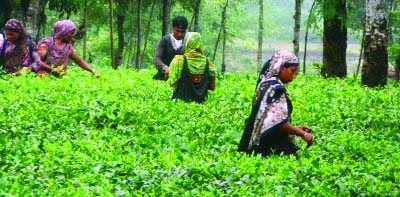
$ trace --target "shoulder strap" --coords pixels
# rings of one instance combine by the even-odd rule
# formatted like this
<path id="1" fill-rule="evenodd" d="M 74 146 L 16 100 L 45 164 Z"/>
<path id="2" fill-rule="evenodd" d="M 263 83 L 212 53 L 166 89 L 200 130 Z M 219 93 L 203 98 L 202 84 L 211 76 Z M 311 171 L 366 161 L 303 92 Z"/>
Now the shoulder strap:
<path id="1" fill-rule="evenodd" d="M 171 41 L 170 34 L 166 34 L 168 35 L 163 36 L 164 43 L 169 43 L 167 44 L 173 43 Z"/>
<path id="2" fill-rule="evenodd" d="M 183 55 L 184 60 L 184 64 L 183 68 L 188 68 L 188 64 L 187 59 L 185 55 Z"/>

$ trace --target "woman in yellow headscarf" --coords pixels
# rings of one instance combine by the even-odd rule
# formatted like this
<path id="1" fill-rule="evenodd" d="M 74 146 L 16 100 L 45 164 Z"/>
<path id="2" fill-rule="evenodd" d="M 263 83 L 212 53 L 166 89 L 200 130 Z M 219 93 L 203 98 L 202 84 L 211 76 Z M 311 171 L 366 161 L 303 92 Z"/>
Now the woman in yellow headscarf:
<path id="1" fill-rule="evenodd" d="M 208 93 L 208 89 L 213 90 L 215 89 L 215 82 L 216 70 L 214 64 L 204 55 L 204 51 L 200 34 L 196 32 L 189 32 L 185 34 L 184 43 L 184 54 L 175 56 L 170 65 L 170 69 L 168 83 L 174 88 L 173 99 L 181 99 L 185 101 L 194 101 L 200 103 L 206 100 Z"/>

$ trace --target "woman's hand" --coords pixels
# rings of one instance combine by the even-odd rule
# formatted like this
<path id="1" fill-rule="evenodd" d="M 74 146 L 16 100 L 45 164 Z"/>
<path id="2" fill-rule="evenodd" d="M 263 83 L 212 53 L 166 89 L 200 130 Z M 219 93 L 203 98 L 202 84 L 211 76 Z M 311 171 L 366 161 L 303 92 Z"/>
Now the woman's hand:
<path id="1" fill-rule="evenodd" d="M 92 68 L 92 73 L 98 78 L 100 78 L 101 77 L 101 73 L 93 69 Z"/>
<path id="2" fill-rule="evenodd" d="M 304 133 L 302 136 L 302 139 L 307 143 L 307 147 L 310 147 L 313 143 L 313 135 L 311 133 L 305 132 Z"/>
<path id="3" fill-rule="evenodd" d="M 312 136 L 310 127 L 303 125 L 298 126 L 296 127 L 300 129 L 304 132 L 301 135 L 302 139 L 307 143 L 307 147 L 310 147 L 313 143 L 313 134 Z"/>
<path id="4" fill-rule="evenodd" d="M 303 125 L 299 125 L 301 126 L 296 126 L 299 128 L 308 133 L 311 133 L 311 128 L 307 126 Z"/>
<path id="5" fill-rule="evenodd" d="M 313 143 L 313 136 L 311 133 L 311 129 L 307 126 L 294 126 L 290 123 L 287 123 L 282 126 L 283 131 L 289 134 L 298 135 L 296 136 L 301 136 L 303 140 L 307 143 L 307 147 L 310 147 Z"/>
<path id="6" fill-rule="evenodd" d="M 163 68 L 163 72 L 166 74 L 169 74 L 169 70 L 170 70 L 168 66 L 164 66 Z"/>

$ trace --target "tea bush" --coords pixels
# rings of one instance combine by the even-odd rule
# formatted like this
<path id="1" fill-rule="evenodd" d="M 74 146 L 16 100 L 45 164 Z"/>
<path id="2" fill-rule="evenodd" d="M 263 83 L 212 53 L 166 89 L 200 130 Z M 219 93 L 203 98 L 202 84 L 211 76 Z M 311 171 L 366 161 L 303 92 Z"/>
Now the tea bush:
<path id="1" fill-rule="evenodd" d="M 0 82 L 0 195 L 5 196 L 400 196 L 399 140 L 400 110 L 400 90 L 398 85 L 391 81 L 386 87 L 373 89 L 360 86 L 360 81 L 331 79 L 325 80 L 318 76 L 300 76 L 287 86 L 294 106 L 293 118 L 294 124 L 306 124 L 312 127 L 316 143 L 307 150 L 304 142 L 298 139 L 301 148 L 299 152 L 300 158 L 272 156 L 268 158 L 244 156 L 236 151 L 242 132 L 245 120 L 250 113 L 256 78 L 255 74 L 247 73 L 227 74 L 218 78 L 216 91 L 210 93 L 208 100 L 204 104 L 188 103 L 171 100 L 172 91 L 165 82 L 151 80 L 154 70 L 99 69 L 104 74 L 99 80 L 86 72 L 72 67 L 64 78 L 36 78 L 31 75 L 16 77 L 3 77 Z"/>

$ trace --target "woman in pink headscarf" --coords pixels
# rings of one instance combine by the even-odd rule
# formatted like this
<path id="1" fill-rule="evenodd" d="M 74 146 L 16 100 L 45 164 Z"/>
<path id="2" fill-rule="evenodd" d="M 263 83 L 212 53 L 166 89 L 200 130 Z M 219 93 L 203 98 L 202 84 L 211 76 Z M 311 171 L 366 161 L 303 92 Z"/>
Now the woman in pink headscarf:
<path id="1" fill-rule="evenodd" d="M 9 19 L 6 23 L 3 28 L 4 32 L 4 37 L 0 34 L 0 65 L 4 72 L 11 74 L 18 75 L 25 70 L 29 70 L 36 71 L 40 63 L 40 59 L 38 54 L 36 45 L 26 34 L 23 24 L 19 21 L 15 19 Z"/>
<path id="2" fill-rule="evenodd" d="M 75 50 L 71 43 L 70 43 L 74 35 L 76 27 L 74 23 L 70 20 L 62 20 L 58 21 L 54 24 L 54 31 L 53 36 L 48 37 L 40 40 L 38 45 L 39 53 L 41 60 L 41 65 L 38 74 L 39 76 L 52 74 L 58 76 L 65 74 L 67 70 L 67 66 L 70 58 L 79 66 L 84 69 L 92 73 L 98 77 L 102 75 L 91 67 L 82 59 L 75 53 Z"/>

